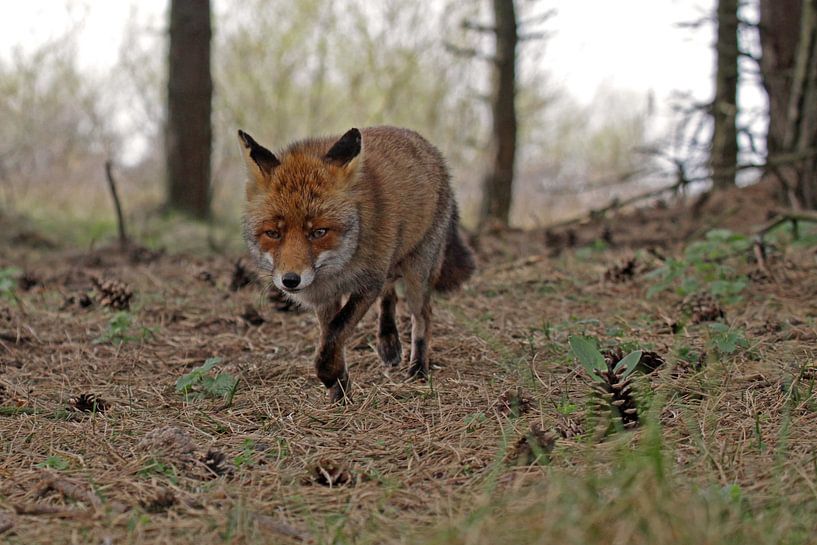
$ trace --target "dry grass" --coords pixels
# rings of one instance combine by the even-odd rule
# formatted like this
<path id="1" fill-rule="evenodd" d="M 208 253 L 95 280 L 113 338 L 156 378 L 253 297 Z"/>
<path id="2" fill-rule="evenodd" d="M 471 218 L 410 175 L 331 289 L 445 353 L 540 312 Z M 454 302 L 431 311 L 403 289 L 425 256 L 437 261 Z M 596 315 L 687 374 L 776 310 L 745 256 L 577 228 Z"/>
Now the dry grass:
<path id="1" fill-rule="evenodd" d="M 812 249 L 792 246 L 773 264 L 778 280 L 751 282 L 742 301 L 725 307 L 727 322 L 745 334 L 749 347 L 721 356 L 710 347 L 712 332 L 706 324 L 684 325 L 674 334 L 666 322 L 681 321 L 680 297 L 669 292 L 647 300 L 644 272 L 657 264 L 647 258 L 633 280 L 614 284 L 599 281 L 619 252 L 578 252 L 547 259 L 545 248 L 531 243 L 532 256 L 496 251 L 464 292 L 436 302 L 432 362 L 438 366 L 430 383 L 403 383 L 401 371 L 387 375 L 373 352 L 374 316 L 366 316 L 347 352 L 354 384 L 354 404 L 329 408 L 310 366 L 317 325 L 309 313 L 279 310 L 255 284 L 235 292 L 229 289 L 236 256 L 173 253 L 136 263 L 112 251 L 77 252 L 4 244 L 0 267 L 19 266 L 37 283 L 0 301 L 0 537 L 8 543 L 745 543 L 808 543 L 817 522 L 817 406 L 812 395 L 817 341 L 817 267 Z M 567 352 L 570 334 L 591 334 L 605 342 L 652 349 L 666 357 L 667 365 L 641 380 L 642 428 L 599 441 L 592 436 L 590 382 Z M 78 302 L 95 277 L 125 281 L 134 291 L 127 342 L 98 342 L 115 312 L 95 304 L 85 309 Z M 176 380 L 215 355 L 224 359 L 219 369 L 240 379 L 230 406 L 221 398 L 186 401 L 174 388 Z M 560 434 L 546 463 L 517 466 L 507 451 L 535 425 Z M 709 354 L 700 372 L 682 364 L 678 355 L 686 349 Z M 102 413 L 75 411 L 81 394 L 93 394 Z M 519 417 L 503 402 L 521 389 L 526 401 Z M 241 317 L 252 305 L 266 321 L 254 326 Z M 502 237 L 484 241 L 486 247 L 502 247 Z"/>

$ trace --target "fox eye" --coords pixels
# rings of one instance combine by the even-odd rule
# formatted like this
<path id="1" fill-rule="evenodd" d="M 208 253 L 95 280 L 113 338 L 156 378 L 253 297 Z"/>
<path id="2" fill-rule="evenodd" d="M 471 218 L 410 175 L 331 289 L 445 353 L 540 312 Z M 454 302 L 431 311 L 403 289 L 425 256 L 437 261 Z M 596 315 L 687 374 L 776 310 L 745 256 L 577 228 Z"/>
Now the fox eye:
<path id="1" fill-rule="evenodd" d="M 268 230 L 263 233 L 263 234 L 269 238 L 275 240 L 279 240 L 281 237 L 281 233 L 277 230 Z"/>
<path id="2" fill-rule="evenodd" d="M 320 229 L 315 229 L 310 232 L 309 237 L 310 239 L 315 240 L 322 238 L 327 233 L 327 229 L 323 228 L 318 228 Z"/>

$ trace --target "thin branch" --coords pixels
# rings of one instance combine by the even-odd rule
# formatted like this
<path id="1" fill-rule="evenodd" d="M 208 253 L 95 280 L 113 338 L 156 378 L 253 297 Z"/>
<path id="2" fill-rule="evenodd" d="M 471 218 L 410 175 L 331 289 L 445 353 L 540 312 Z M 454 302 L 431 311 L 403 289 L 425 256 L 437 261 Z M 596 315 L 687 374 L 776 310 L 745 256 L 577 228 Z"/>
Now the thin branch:
<path id="1" fill-rule="evenodd" d="M 743 27 L 749 28 L 758 29 L 760 28 L 760 24 L 757 22 L 750 21 L 744 18 L 739 17 L 738 20 L 739 25 Z"/>
<path id="2" fill-rule="evenodd" d="M 685 29 L 691 29 L 695 30 L 707 24 L 715 23 L 716 21 L 715 17 L 708 15 L 695 20 L 677 23 L 674 25 L 678 28 Z"/>
<path id="3" fill-rule="evenodd" d="M 458 56 L 468 58 L 474 58 L 490 62 L 496 62 L 496 57 L 481 52 L 474 48 L 463 48 L 445 41 L 444 46 L 447 51 Z"/>
<path id="4" fill-rule="evenodd" d="M 761 59 L 750 52 L 742 50 L 738 50 L 738 56 L 744 58 L 748 59 L 754 62 L 755 63 L 760 64 L 761 60 Z"/>
<path id="5" fill-rule="evenodd" d="M 549 38 L 553 33 L 551 32 L 541 31 L 539 32 L 534 32 L 523 34 L 518 36 L 518 41 L 522 42 L 527 41 L 539 40 Z"/>
<path id="6" fill-rule="evenodd" d="M 762 241 L 763 237 L 776 227 L 787 222 L 791 222 L 795 224 L 798 222 L 806 222 L 817 223 L 817 212 L 811 211 L 800 211 L 780 209 L 775 211 L 777 217 L 772 220 L 755 232 L 756 237 Z"/>
<path id="7" fill-rule="evenodd" d="M 119 197 L 117 192 L 115 180 L 112 171 L 112 160 L 107 160 L 105 164 L 105 170 L 109 188 L 113 199 L 116 213 L 119 237 L 120 249 L 124 251 L 128 245 L 128 241 L 122 209 Z"/>
<path id="8" fill-rule="evenodd" d="M 750 163 L 740 164 L 733 167 L 729 167 L 718 169 L 714 172 L 718 174 L 728 174 L 740 172 L 745 170 L 762 169 L 773 169 L 777 167 L 787 165 L 808 159 L 817 155 L 817 149 L 811 149 L 801 153 L 784 153 L 768 158 L 766 162 L 762 163 Z M 688 179 L 689 182 L 701 182 L 711 179 L 712 174 L 708 174 Z"/>
<path id="9" fill-rule="evenodd" d="M 749 142 L 749 146 L 750 150 L 754 153 L 759 153 L 759 151 L 756 140 L 756 135 L 747 127 L 738 127 L 737 131 L 739 135 L 743 135 L 747 138 Z"/>
<path id="10" fill-rule="evenodd" d="M 621 208 L 645 200 L 657 197 L 669 191 L 677 191 L 686 184 L 685 179 L 679 175 L 679 180 L 671 185 L 648 191 L 623 200 L 616 198 L 612 199 L 608 204 L 600 208 L 594 209 L 587 214 L 547 226 L 547 229 L 559 228 L 583 222 L 587 219 L 602 217 L 609 211 Z"/>
<path id="11" fill-rule="evenodd" d="M 496 33 L 497 29 L 493 26 L 480 23 L 470 20 L 465 20 L 460 24 L 463 29 L 486 33 Z"/>

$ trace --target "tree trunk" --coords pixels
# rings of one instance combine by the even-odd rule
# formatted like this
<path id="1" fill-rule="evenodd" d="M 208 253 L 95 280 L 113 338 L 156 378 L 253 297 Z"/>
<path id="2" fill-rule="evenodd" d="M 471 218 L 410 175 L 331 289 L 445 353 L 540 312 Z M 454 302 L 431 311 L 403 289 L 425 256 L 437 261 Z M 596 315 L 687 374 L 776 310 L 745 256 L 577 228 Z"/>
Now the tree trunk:
<path id="1" fill-rule="evenodd" d="M 484 179 L 480 221 L 481 226 L 491 222 L 497 222 L 503 225 L 508 225 L 511 203 L 516 149 L 517 123 L 515 106 L 516 66 L 516 49 L 518 40 L 516 16 L 513 0 L 493 0 L 496 42 L 493 77 L 491 151 L 493 162 L 491 169 Z"/>
<path id="2" fill-rule="evenodd" d="M 764 61 L 761 65 L 770 105 L 768 140 L 769 156 L 782 153 L 790 154 L 798 159 L 777 169 L 773 172 L 782 183 L 792 207 L 817 209 L 817 0 L 798 0 L 799 6 L 784 15 L 779 12 L 784 7 L 775 1 L 764 0 L 761 5 L 761 35 Z"/>
<path id="3" fill-rule="evenodd" d="M 770 156 L 782 152 L 786 128 L 786 120 L 788 113 L 788 103 L 800 30 L 800 17 L 802 0 L 760 0 L 760 33 L 762 56 L 760 65 L 763 83 L 769 99 L 769 124 L 767 138 L 767 149 Z"/>
<path id="4" fill-rule="evenodd" d="M 208 218 L 210 210 L 211 110 L 212 86 L 210 63 L 211 27 L 209 0 L 172 0 L 170 10 L 170 28 L 168 98 L 166 134 L 166 148 L 168 195 L 168 207 L 185 212 L 199 219 Z"/>
<path id="5" fill-rule="evenodd" d="M 800 35 L 789 103 L 785 146 L 803 157 L 802 163 L 799 164 L 797 180 L 794 190 L 794 206 L 811 209 L 817 209 L 817 128 L 817 0 L 803 0 Z"/>
<path id="6" fill-rule="evenodd" d="M 714 187 L 718 189 L 728 188 L 735 184 L 738 148 L 736 123 L 737 109 L 738 63 L 739 50 L 738 37 L 738 0 L 719 0 L 717 10 L 717 28 L 716 56 L 717 60 L 715 96 L 712 107 L 714 126 L 711 149 L 710 162 Z"/>

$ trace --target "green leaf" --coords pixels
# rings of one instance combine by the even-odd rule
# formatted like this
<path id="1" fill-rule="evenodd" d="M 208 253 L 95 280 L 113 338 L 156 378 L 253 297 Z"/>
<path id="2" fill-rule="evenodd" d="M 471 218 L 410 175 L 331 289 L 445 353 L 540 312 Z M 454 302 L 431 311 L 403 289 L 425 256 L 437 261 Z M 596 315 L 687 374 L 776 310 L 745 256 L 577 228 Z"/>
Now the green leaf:
<path id="1" fill-rule="evenodd" d="M 741 331 L 731 330 L 724 324 L 714 323 L 709 325 L 710 329 L 715 332 L 710 336 L 710 344 L 721 354 L 730 355 L 734 353 L 740 348 L 747 348 L 749 344 L 748 340 L 743 335 Z"/>
<path id="2" fill-rule="evenodd" d="M 69 468 L 70 466 L 69 462 L 63 458 L 59 456 L 52 455 L 47 457 L 45 461 L 38 464 L 37 463 L 37 467 L 59 470 L 64 470 Z"/>
<path id="3" fill-rule="evenodd" d="M 211 370 L 218 364 L 223 360 L 219 357 L 212 357 L 207 359 L 204 363 L 199 369 L 203 373 L 209 372 Z"/>
<path id="4" fill-rule="evenodd" d="M 679 290 L 681 295 L 686 295 L 698 291 L 700 287 L 700 283 L 697 278 L 691 276 L 683 277 Z"/>
<path id="5" fill-rule="evenodd" d="M 715 280 L 710 283 L 710 292 L 717 298 L 722 298 L 736 295 L 742 292 L 747 286 L 747 281 L 743 278 L 739 278 L 734 280 Z"/>
<path id="6" fill-rule="evenodd" d="M 632 352 L 631 352 L 619 361 L 616 365 L 614 369 L 616 372 L 620 369 L 625 369 L 623 376 L 625 377 L 630 375 L 636 368 L 641 358 L 642 354 L 642 350 L 637 350 Z"/>
<path id="7" fill-rule="evenodd" d="M 719 333 L 724 333 L 729 331 L 729 326 L 723 323 L 719 322 L 714 322 L 708 324 L 709 329 Z"/>
<path id="8" fill-rule="evenodd" d="M 602 370 L 606 368 L 606 364 L 604 358 L 593 342 L 587 338 L 579 336 L 570 336 L 569 343 L 573 353 L 581 364 L 585 369 L 593 380 L 600 381 L 604 380 L 596 373 L 596 370 Z"/>
<path id="9" fill-rule="evenodd" d="M 231 391 L 235 384 L 236 380 L 233 376 L 227 373 L 217 375 L 207 389 L 213 396 L 226 396 Z"/>
<path id="10" fill-rule="evenodd" d="M 191 372 L 182 376 L 177 380 L 175 385 L 176 391 L 181 393 L 186 391 L 196 383 L 200 380 L 201 375 L 197 369 Z"/>
<path id="11" fill-rule="evenodd" d="M 202 399 L 206 397 L 222 397 L 231 402 L 238 384 L 238 379 L 228 373 L 220 373 L 215 376 L 208 374 L 223 360 L 219 357 L 213 357 L 207 359 L 203 364 L 177 379 L 175 386 L 177 393 L 183 394 L 187 400 L 196 399 Z"/>

